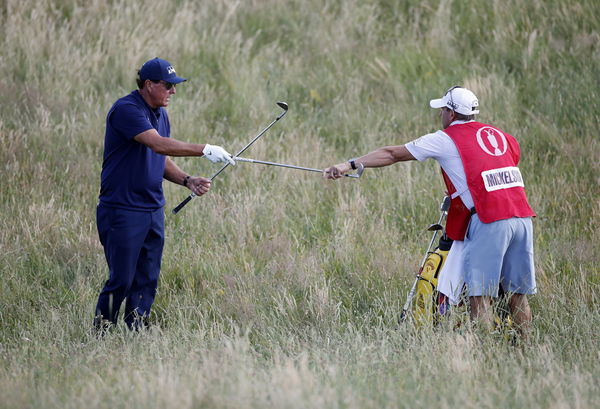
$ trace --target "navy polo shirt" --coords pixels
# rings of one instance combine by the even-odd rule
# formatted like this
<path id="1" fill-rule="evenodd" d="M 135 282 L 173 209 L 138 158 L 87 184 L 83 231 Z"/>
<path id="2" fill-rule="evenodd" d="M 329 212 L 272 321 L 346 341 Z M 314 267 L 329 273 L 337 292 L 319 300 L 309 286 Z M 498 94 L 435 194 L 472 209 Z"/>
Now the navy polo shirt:
<path id="1" fill-rule="evenodd" d="M 137 135 L 152 128 L 156 129 L 161 136 L 170 138 L 170 125 L 166 109 L 161 107 L 154 109 L 147 105 L 137 90 L 115 102 L 107 115 L 99 203 L 105 206 L 122 208 L 131 210 L 150 211 L 162 208 L 165 203 L 162 186 L 166 159 L 164 155 L 155 153 L 150 148 L 132 139 Z"/>

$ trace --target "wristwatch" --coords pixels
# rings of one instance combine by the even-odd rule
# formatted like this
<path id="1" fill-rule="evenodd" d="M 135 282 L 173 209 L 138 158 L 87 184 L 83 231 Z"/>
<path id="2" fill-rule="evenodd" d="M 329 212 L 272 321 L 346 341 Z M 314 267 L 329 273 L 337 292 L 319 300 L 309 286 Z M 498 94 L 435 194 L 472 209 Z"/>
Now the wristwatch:
<path id="1" fill-rule="evenodd" d="M 186 187 L 187 187 L 188 181 L 190 178 L 189 174 L 187 177 L 186 175 L 183 181 L 183 186 Z"/>
<path id="2" fill-rule="evenodd" d="M 350 159 L 349 162 L 352 169 L 355 170 L 357 169 L 355 162 L 355 161 L 354 157 L 353 159 Z"/>

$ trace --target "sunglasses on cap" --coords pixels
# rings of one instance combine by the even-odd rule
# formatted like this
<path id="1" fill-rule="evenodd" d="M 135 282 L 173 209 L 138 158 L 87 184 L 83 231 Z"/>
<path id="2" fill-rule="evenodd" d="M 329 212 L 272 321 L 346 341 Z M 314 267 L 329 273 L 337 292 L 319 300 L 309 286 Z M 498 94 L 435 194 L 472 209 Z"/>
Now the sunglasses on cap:
<path id="1" fill-rule="evenodd" d="M 454 102 L 453 100 L 452 91 L 455 89 L 464 87 L 456 85 L 448 89 L 449 90 L 445 93 L 448 94 L 449 94 L 450 100 L 449 105 L 453 108 L 451 109 L 456 110 L 457 106 Z"/>
<path id="2" fill-rule="evenodd" d="M 154 83 L 162 83 L 166 90 L 170 90 L 170 89 L 175 87 L 177 85 L 173 83 L 172 83 L 162 80 L 150 80 Z"/>

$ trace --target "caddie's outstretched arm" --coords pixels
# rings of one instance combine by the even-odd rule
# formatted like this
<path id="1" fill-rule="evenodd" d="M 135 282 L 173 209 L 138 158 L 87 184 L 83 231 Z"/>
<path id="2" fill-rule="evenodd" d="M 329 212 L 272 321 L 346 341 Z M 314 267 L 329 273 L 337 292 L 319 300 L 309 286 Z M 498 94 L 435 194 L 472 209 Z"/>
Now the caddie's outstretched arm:
<path id="1" fill-rule="evenodd" d="M 323 172 L 323 177 L 327 179 L 337 179 L 343 177 L 344 174 L 356 168 L 361 164 L 366 168 L 370 168 L 385 167 L 400 161 L 416 160 L 404 145 L 397 145 L 395 146 L 390 146 L 382 147 L 367 154 L 357 158 L 328 167 Z"/>

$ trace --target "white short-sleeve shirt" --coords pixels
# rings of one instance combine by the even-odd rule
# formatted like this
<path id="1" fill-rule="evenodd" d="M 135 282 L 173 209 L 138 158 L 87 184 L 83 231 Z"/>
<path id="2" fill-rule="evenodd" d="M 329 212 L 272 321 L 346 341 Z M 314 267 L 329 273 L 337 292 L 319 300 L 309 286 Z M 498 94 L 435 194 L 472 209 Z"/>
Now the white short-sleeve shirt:
<path id="1" fill-rule="evenodd" d="M 423 136 L 404 145 L 412 155 L 419 161 L 423 161 L 429 158 L 435 159 L 446 173 L 450 179 L 455 188 L 457 193 L 461 198 L 465 206 L 470 209 L 475 206 L 473 200 L 467 185 L 466 176 L 460 156 L 455 144 L 451 138 L 441 130 Z M 472 121 L 455 121 L 451 125 L 464 123 Z"/>

